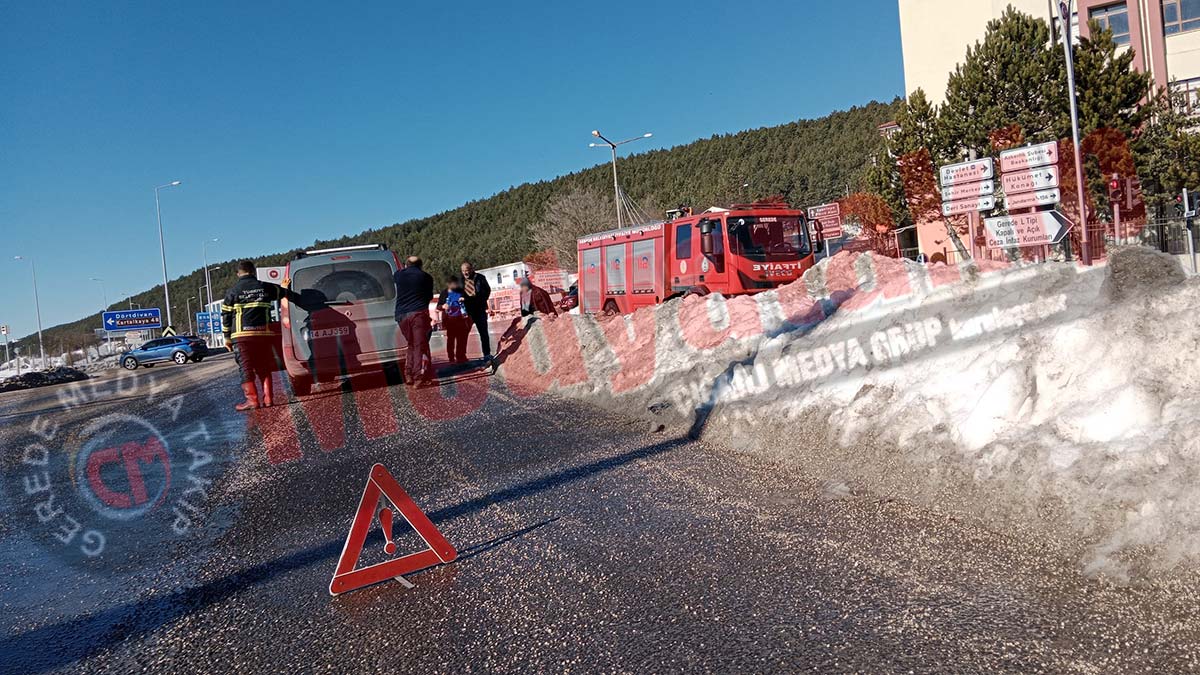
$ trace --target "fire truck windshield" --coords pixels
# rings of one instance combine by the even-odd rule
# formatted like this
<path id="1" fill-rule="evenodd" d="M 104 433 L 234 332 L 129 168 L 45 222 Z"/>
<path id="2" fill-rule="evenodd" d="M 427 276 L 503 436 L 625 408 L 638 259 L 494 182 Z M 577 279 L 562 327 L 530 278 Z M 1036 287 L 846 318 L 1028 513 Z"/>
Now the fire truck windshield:
<path id="1" fill-rule="evenodd" d="M 734 252 L 748 259 L 761 261 L 774 260 L 795 260 L 809 254 L 808 236 L 798 216 L 738 216 L 728 218 L 729 239 Z"/>

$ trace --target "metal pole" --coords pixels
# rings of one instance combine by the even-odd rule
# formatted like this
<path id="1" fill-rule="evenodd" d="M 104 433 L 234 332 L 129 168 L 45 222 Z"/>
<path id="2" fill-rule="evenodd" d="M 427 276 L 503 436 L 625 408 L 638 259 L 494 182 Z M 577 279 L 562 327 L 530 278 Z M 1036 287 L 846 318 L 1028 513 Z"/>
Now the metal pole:
<path id="1" fill-rule="evenodd" d="M 5 357 L 5 362 L 6 364 L 11 361 L 9 350 L 9 342 L 6 331 L 4 335 Z"/>
<path id="2" fill-rule="evenodd" d="M 168 283 L 168 277 L 165 256 L 165 246 L 161 218 L 161 212 L 159 194 L 160 187 L 155 187 L 156 212 L 160 245 L 160 252 L 162 268 L 162 275 L 164 287 L 165 309 L 167 316 L 166 326 L 172 325 L 172 321 Z"/>
<path id="3" fill-rule="evenodd" d="M 1092 262 L 1089 239 L 1086 196 L 1080 139 L 1078 106 L 1076 97 L 1070 17 L 1071 0 L 1067 0 L 1058 4 L 1060 22 L 1063 32 L 1063 41 L 1067 72 L 1072 131 L 1077 189 L 1077 195 L 1079 202 L 1079 218 L 1081 222 L 1081 260 L 1085 266 L 1090 266 Z"/>
<path id="4" fill-rule="evenodd" d="M 615 201 L 617 212 L 617 220 L 618 228 L 623 228 L 623 218 L 619 184 L 617 170 L 617 156 L 616 145 L 610 143 L 612 154 L 612 161 Z"/>
<path id="5" fill-rule="evenodd" d="M 1121 245 L 1121 218 L 1120 205 L 1113 203 L 1114 227 L 1114 240 L 1117 245 Z"/>
<path id="6" fill-rule="evenodd" d="M 42 334 L 42 323 L 40 313 L 40 299 L 37 285 L 36 266 L 35 262 L 32 258 L 28 258 L 21 256 L 14 256 L 19 260 L 26 260 L 30 263 L 35 301 L 35 307 L 38 330 L 38 336 L 40 357 L 43 371 L 47 369 L 47 360 L 45 355 L 44 344 Z"/>
<path id="7" fill-rule="evenodd" d="M 1193 270 L 1193 274 L 1197 274 L 1197 252 L 1195 248 L 1195 244 L 1192 230 L 1186 226 L 1189 221 L 1186 214 L 1191 211 L 1189 190 L 1185 187 L 1183 191 L 1184 209 L 1185 213 L 1185 228 L 1192 265 Z"/>
<path id="8" fill-rule="evenodd" d="M 189 334 L 195 334 L 195 331 L 193 329 L 192 314 L 190 306 L 190 303 L 193 298 L 188 297 L 187 302 L 187 312 L 189 323 Z"/>

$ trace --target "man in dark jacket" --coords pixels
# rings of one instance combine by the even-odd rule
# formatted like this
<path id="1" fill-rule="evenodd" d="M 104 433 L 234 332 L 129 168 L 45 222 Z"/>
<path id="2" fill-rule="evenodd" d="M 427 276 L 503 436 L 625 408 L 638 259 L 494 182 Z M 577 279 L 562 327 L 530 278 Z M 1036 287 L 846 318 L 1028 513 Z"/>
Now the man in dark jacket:
<path id="1" fill-rule="evenodd" d="M 272 304 L 290 294 L 279 286 L 256 279 L 256 266 L 251 260 L 242 260 L 237 265 L 237 281 L 227 292 L 223 299 L 221 308 L 222 328 L 226 343 L 234 353 L 240 371 L 245 401 L 235 406 L 235 410 L 244 411 L 273 405 L 274 401 L 272 380 L 276 358 L 275 345 L 280 336 L 271 320 Z M 256 379 L 261 380 L 262 396 L 260 400 L 256 386 Z"/>
<path id="2" fill-rule="evenodd" d="M 417 255 L 407 258 L 407 266 L 395 273 L 396 296 L 395 317 L 407 345 L 405 383 L 411 385 L 418 382 L 429 383 L 432 375 L 430 347 L 431 325 L 429 306 L 434 296 L 433 277 L 422 270 L 423 262 Z"/>
<path id="3" fill-rule="evenodd" d="M 475 326 L 479 335 L 484 360 L 490 362 L 492 358 L 488 322 L 488 300 L 490 296 L 490 287 L 485 277 L 475 271 L 472 262 L 464 261 L 461 266 L 464 297 L 464 302 L 467 313 Z"/>

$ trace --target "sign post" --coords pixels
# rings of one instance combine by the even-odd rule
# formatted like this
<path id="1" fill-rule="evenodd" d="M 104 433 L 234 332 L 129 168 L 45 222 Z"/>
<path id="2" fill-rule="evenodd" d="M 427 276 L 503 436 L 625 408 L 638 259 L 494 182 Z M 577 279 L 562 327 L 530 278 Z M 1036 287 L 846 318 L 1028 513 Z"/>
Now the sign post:
<path id="1" fill-rule="evenodd" d="M 807 210 L 809 220 L 819 224 L 819 229 L 825 244 L 825 258 L 830 257 L 830 239 L 843 237 L 843 228 L 840 210 L 840 204 L 835 202 L 812 207 Z"/>
<path id="2" fill-rule="evenodd" d="M 980 212 L 993 210 L 997 205 L 995 195 L 995 165 L 992 157 L 984 158 L 940 167 L 939 174 L 941 183 L 942 213 L 945 218 L 964 214 L 968 216 L 969 254 L 974 258 L 976 245 L 974 239 Z"/>
<path id="3" fill-rule="evenodd" d="M 3 335 L 4 339 L 5 355 L 5 360 L 6 364 L 10 359 L 9 350 L 9 343 L 8 339 L 9 329 L 7 325 L 0 325 L 0 335 Z"/>
<path id="4" fill-rule="evenodd" d="M 1064 215 L 1054 210 L 1025 214 L 1004 216 L 985 219 L 988 248 L 995 249 L 1042 245 L 1053 245 L 1060 242 L 1073 225 Z"/>

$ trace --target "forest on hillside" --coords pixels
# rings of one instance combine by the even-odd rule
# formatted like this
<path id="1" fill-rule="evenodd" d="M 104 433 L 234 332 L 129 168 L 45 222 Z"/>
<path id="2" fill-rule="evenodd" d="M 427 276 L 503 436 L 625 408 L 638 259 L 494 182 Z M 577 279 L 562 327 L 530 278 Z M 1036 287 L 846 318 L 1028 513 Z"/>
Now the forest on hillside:
<path id="1" fill-rule="evenodd" d="M 670 149 L 652 151 L 619 159 L 621 183 L 628 195 L 640 204 L 713 206 L 782 194 L 793 206 L 804 207 L 839 198 L 862 186 L 867 159 L 883 145 L 877 126 L 895 118 L 903 103 L 898 99 L 890 103 L 874 102 L 816 119 L 710 137 Z M 531 234 L 550 200 L 578 189 L 612 197 L 610 166 L 606 163 L 553 179 L 520 185 L 485 199 L 475 200 L 445 212 L 337 238 L 315 241 L 314 247 L 383 243 L 402 255 L 417 254 L 428 261 L 427 268 L 438 280 L 455 270 L 465 255 L 481 268 L 520 260 L 536 250 Z M 99 313 L 43 332 L 48 355 L 94 342 L 93 329 L 100 326 Z M 186 300 L 198 296 L 204 283 L 202 268 L 169 282 L 176 328 L 187 330 Z M 234 261 L 214 261 L 221 268 L 212 274 L 215 300 L 234 282 Z M 147 307 L 162 306 L 161 284 L 132 297 L 132 303 Z M 297 253 L 293 250 L 253 258 L 260 266 L 283 265 Z M 122 299 L 109 309 L 125 309 L 131 299 Z M 200 302 L 192 300 L 193 312 Z"/>

